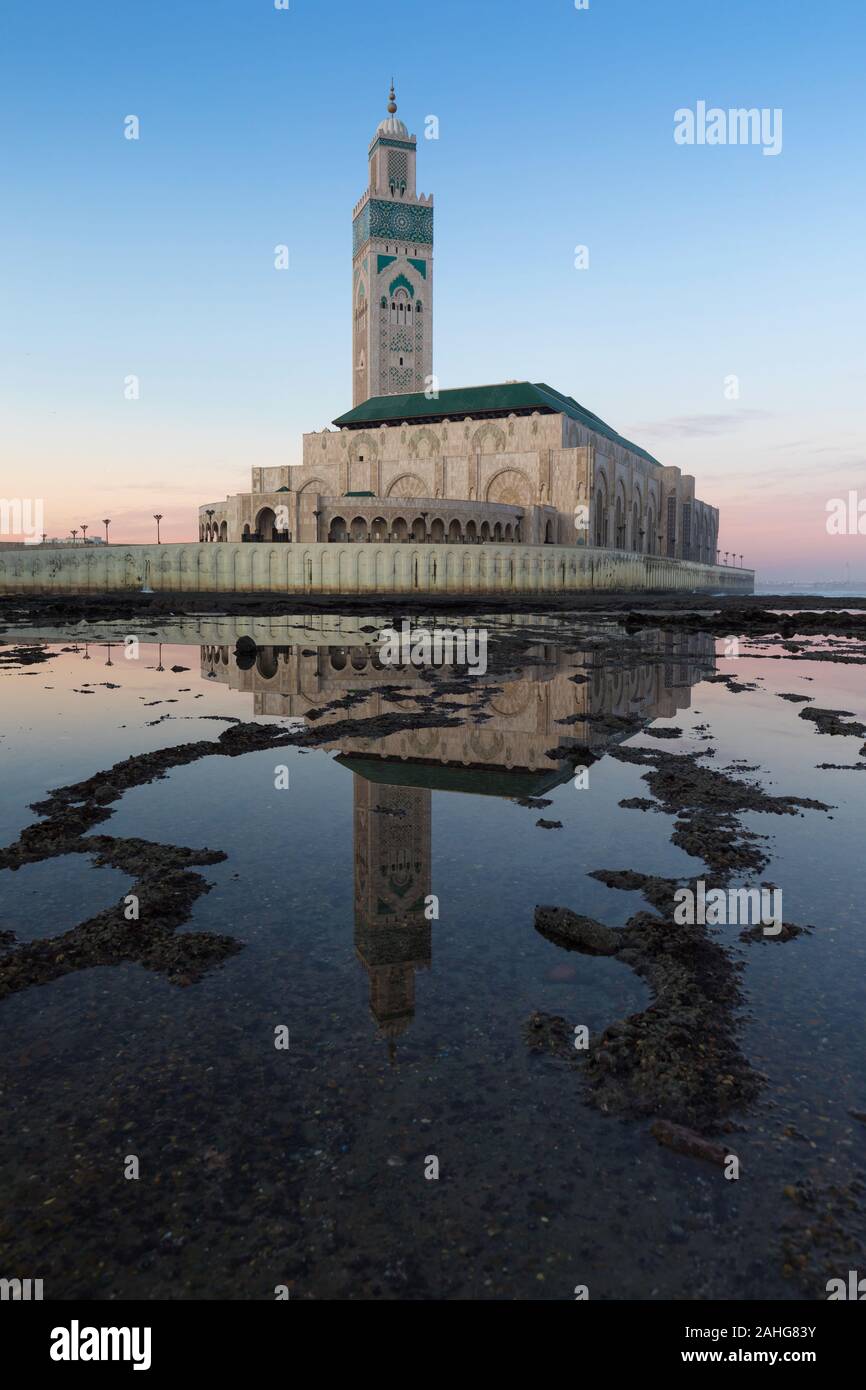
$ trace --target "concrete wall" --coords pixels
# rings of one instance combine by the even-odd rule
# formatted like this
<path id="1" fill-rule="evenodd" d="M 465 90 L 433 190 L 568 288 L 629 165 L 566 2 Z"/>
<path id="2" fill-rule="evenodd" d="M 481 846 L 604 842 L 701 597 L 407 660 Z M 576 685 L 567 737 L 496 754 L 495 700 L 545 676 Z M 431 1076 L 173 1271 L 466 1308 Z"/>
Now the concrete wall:
<path id="1" fill-rule="evenodd" d="M 0 553 L 0 593 L 159 592 L 353 594 L 557 592 L 571 590 L 673 590 L 752 593 L 754 571 L 679 561 L 653 556 L 578 546 L 538 546 L 488 543 L 476 546 L 420 544 L 191 544 L 91 547 L 29 547 Z"/>

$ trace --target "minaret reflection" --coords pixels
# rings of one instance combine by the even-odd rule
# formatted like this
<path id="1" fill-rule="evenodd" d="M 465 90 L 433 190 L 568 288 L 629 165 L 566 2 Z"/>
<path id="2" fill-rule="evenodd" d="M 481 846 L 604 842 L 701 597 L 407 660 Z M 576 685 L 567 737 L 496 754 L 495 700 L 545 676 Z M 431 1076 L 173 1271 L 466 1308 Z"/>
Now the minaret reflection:
<path id="1" fill-rule="evenodd" d="M 396 1040 L 407 1028 L 415 1013 L 415 971 L 431 966 L 431 924 L 425 915 L 426 901 L 431 892 L 431 791 L 421 788 L 379 784 L 356 772 L 353 776 L 354 814 L 354 915 L 356 952 L 370 980 L 370 1008 L 381 1035 L 388 1039 L 390 1054 L 394 1057 Z"/>
<path id="2" fill-rule="evenodd" d="M 410 714 L 413 697 L 431 692 L 430 673 L 409 667 L 383 670 L 375 648 L 359 631 L 354 643 L 341 634 L 311 632 L 304 624 L 292 643 L 252 644 L 239 661 L 229 640 L 201 647 L 202 674 L 251 695 L 256 716 L 303 717 L 316 710 L 316 729 L 351 718 L 359 723 L 360 734 L 323 744 L 352 777 L 354 809 L 354 938 L 357 955 L 368 976 L 371 1014 L 392 1055 L 415 1015 L 416 972 L 432 965 L 432 924 L 425 912 L 432 888 L 431 811 L 433 790 L 517 799 L 542 796 L 571 778 L 583 752 L 595 758 L 654 719 L 672 717 L 691 704 L 691 686 L 715 670 L 715 644 L 710 634 L 643 632 L 626 641 L 620 632 L 595 630 L 583 649 L 569 650 L 553 642 L 532 649 L 520 670 L 475 678 L 465 694 L 451 688 L 449 714 L 466 705 L 461 722 L 445 727 L 408 727 L 378 737 L 364 731 L 364 722 L 395 712 Z M 480 711 L 477 704 L 486 684 L 489 688 Z"/>

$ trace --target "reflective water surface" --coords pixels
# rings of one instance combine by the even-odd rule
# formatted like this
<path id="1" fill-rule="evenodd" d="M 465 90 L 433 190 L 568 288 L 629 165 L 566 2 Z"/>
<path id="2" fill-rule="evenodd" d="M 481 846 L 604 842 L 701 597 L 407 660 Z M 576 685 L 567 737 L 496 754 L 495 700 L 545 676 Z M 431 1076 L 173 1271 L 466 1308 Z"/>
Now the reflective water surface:
<path id="1" fill-rule="evenodd" d="M 491 619 L 487 671 L 384 665 L 376 648 L 383 620 L 372 618 L 184 619 L 157 630 L 145 625 L 6 634 L 1 652 L 0 981 L 4 1275 L 44 1279 L 46 1298 L 273 1298 L 277 1284 L 301 1298 L 571 1298 L 580 1284 L 595 1298 L 821 1298 L 827 1274 L 854 1267 L 863 1242 L 864 1082 L 863 739 L 825 736 L 801 714 L 807 703 L 866 716 L 863 666 L 743 640 L 737 660 L 711 635 L 539 618 Z M 744 809 L 738 824 L 755 837 L 766 867 L 730 880 L 782 886 L 786 921 L 812 929 L 784 940 L 744 940 L 739 924 L 707 927 L 713 982 L 735 1063 L 751 1084 L 700 1128 L 740 1159 L 740 1177 L 656 1141 L 654 1118 L 680 1118 L 675 1092 L 623 1109 L 547 1039 L 547 1019 L 599 1033 L 656 1007 L 653 979 L 640 960 L 573 951 L 535 929 L 535 907 L 556 904 L 614 928 L 651 909 L 639 877 L 687 881 L 709 874 L 706 861 L 676 840 L 678 815 L 655 797 L 632 750 L 683 756 L 770 794 L 822 803 L 783 814 Z M 660 1048 L 702 1050 L 678 1014 Z M 241 746 L 249 723 L 273 732 L 273 744 Z M 42 651 L 43 661 L 8 655 L 17 647 Z M 632 874 L 613 887 L 597 871 Z"/>

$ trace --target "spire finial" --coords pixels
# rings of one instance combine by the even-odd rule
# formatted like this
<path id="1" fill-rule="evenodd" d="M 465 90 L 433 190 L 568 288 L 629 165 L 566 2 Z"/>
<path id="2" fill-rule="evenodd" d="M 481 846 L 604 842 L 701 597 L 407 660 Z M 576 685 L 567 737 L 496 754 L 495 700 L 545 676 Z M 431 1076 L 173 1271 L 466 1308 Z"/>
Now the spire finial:
<path id="1" fill-rule="evenodd" d="M 390 115 L 394 115 L 397 111 L 397 107 L 393 77 L 392 76 L 387 110 Z"/>

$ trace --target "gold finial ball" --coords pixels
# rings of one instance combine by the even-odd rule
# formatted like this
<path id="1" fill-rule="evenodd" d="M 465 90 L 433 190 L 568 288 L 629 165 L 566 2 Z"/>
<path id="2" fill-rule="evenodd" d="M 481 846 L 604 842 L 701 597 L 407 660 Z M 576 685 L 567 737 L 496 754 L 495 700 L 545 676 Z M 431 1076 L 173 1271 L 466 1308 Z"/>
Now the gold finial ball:
<path id="1" fill-rule="evenodd" d="M 397 112 L 397 107 L 393 82 L 392 83 L 389 95 L 389 100 L 387 108 L 388 112 L 392 115 Z"/>

